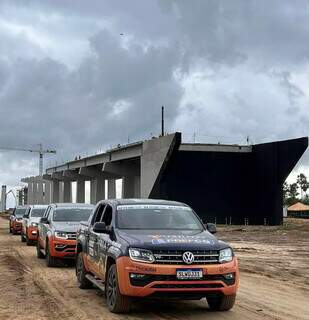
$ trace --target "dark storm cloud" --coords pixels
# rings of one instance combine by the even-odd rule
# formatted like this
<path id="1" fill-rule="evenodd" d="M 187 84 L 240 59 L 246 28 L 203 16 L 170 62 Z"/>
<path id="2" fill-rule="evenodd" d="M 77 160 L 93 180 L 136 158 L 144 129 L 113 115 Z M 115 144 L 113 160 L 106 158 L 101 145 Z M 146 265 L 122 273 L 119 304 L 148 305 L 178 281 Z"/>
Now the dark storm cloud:
<path id="1" fill-rule="evenodd" d="M 168 130 L 181 130 L 190 137 L 195 131 L 202 141 L 209 141 L 211 137 L 227 137 L 229 142 L 244 141 L 247 134 L 255 142 L 306 135 L 308 126 L 307 108 L 308 104 L 308 92 L 309 14 L 307 1 L 264 1 L 178 0 L 138 1 L 30 0 L 26 3 L 22 1 L 3 0 L 0 4 L 0 106 L 1 127 L 0 145 L 35 147 L 41 141 L 45 146 L 57 149 L 58 153 L 54 159 L 60 162 L 81 153 L 92 152 L 111 145 L 148 137 L 159 132 L 160 105 L 166 105 Z M 37 159 L 25 154 L 6 154 L 1 158 L 6 164 L 1 168 L 0 182 L 11 184 L 22 176 L 37 172 Z M 22 159 L 33 160 L 26 169 Z M 4 172 L 12 172 L 8 183 L 8 177 Z"/>

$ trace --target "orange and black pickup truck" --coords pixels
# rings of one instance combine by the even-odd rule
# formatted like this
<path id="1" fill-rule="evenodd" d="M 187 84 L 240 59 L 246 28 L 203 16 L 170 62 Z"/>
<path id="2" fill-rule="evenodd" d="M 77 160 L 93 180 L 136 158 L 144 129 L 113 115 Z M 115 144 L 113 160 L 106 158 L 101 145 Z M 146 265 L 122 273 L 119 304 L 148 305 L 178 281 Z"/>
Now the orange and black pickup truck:
<path id="1" fill-rule="evenodd" d="M 38 231 L 38 224 L 45 211 L 47 207 L 47 205 L 30 205 L 28 211 L 24 214 L 22 224 L 21 236 L 21 240 L 22 242 L 26 242 L 27 245 L 31 245 L 35 243 L 36 243 L 37 239 Z"/>
<path id="2" fill-rule="evenodd" d="M 87 221 L 94 207 L 93 205 L 87 204 L 79 204 L 65 203 L 61 204 L 57 203 L 58 204 L 50 204 L 44 213 L 38 225 L 37 254 L 37 258 L 46 258 L 46 263 L 48 267 L 58 266 L 60 261 L 66 259 L 70 259 L 74 261 L 76 253 L 76 233 L 78 226 L 81 221 Z"/>
<path id="3" fill-rule="evenodd" d="M 13 212 L 10 217 L 9 222 L 9 232 L 14 234 L 15 235 L 22 232 L 22 223 L 24 215 L 28 212 L 29 208 L 28 206 L 17 206 L 13 211 Z"/>
<path id="4" fill-rule="evenodd" d="M 94 285 L 105 292 L 108 307 L 111 312 L 120 313 L 129 312 L 132 298 L 186 299 L 195 300 L 206 298 L 210 309 L 225 311 L 231 309 L 234 304 L 239 281 L 238 262 L 230 245 L 216 239 L 212 233 L 216 233 L 216 226 L 212 224 L 203 224 L 196 213 L 188 206 L 182 203 L 171 201 L 143 199 L 122 199 L 120 200 L 105 200 L 98 203 L 87 223 L 81 223 L 77 232 L 77 250 L 76 273 L 80 288 L 88 288 Z"/>

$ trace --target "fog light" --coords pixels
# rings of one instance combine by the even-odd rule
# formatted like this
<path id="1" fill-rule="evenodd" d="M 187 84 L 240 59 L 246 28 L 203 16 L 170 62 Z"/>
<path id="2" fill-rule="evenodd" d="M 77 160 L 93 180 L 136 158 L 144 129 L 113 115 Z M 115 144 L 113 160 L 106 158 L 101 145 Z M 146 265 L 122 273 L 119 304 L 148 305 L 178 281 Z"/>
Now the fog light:
<path id="1" fill-rule="evenodd" d="M 66 247 L 66 245 L 60 244 L 56 244 L 55 247 L 59 249 L 61 249 L 65 247 Z"/>
<path id="2" fill-rule="evenodd" d="M 36 235 L 38 233 L 35 231 L 30 232 L 33 234 L 31 235 Z"/>
<path id="3" fill-rule="evenodd" d="M 229 273 L 224 275 L 223 275 L 225 279 L 230 280 L 232 280 L 234 277 L 234 273 Z"/>
<path id="4" fill-rule="evenodd" d="M 142 279 L 146 277 L 146 275 L 144 274 L 140 274 L 130 273 L 130 278 L 133 279 Z"/>

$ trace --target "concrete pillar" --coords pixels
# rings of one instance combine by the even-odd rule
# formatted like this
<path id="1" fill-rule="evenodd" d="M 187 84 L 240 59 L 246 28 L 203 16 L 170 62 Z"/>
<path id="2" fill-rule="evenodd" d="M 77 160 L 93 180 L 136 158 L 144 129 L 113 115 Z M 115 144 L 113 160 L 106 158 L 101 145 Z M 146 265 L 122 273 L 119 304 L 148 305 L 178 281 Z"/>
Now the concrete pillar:
<path id="1" fill-rule="evenodd" d="M 19 206 L 23 205 L 23 191 L 22 190 L 18 190 L 18 205 L 21 205 Z"/>
<path id="2" fill-rule="evenodd" d="M 108 199 L 115 199 L 116 197 L 116 180 L 114 179 L 109 179 L 108 182 Z"/>
<path id="3" fill-rule="evenodd" d="M 142 177 L 138 176 L 133 177 L 135 178 L 134 185 L 134 198 L 140 198 L 141 196 L 141 178 Z"/>
<path id="4" fill-rule="evenodd" d="M 36 180 L 32 185 L 33 187 L 32 192 L 33 190 L 33 199 L 32 204 L 38 204 L 38 188 Z"/>
<path id="5" fill-rule="evenodd" d="M 81 179 L 79 179 L 77 180 L 76 195 L 76 202 L 79 203 L 85 203 L 85 180 Z"/>
<path id="6" fill-rule="evenodd" d="M 45 186 L 44 199 L 44 203 L 46 204 L 50 204 L 51 202 L 51 182 L 49 181 L 45 181 Z"/>
<path id="7" fill-rule="evenodd" d="M 122 198 L 134 198 L 135 194 L 135 177 L 133 176 L 125 176 L 127 177 L 123 177 L 122 182 Z"/>
<path id="8" fill-rule="evenodd" d="M 59 181 L 59 203 L 63 203 L 64 202 L 63 199 L 63 181 Z"/>
<path id="9" fill-rule="evenodd" d="M 63 202 L 68 203 L 72 202 L 71 191 L 71 182 L 69 181 L 64 181 L 63 184 Z"/>
<path id="10" fill-rule="evenodd" d="M 51 203 L 58 203 L 59 201 L 59 180 L 52 180 L 51 186 L 52 184 L 51 197 Z"/>
<path id="11" fill-rule="evenodd" d="M 28 189 L 27 200 L 27 204 L 33 204 L 33 184 L 34 183 L 30 182 L 28 184 Z"/>
<path id="12" fill-rule="evenodd" d="M 93 204 L 95 204 L 101 200 L 105 199 L 105 181 L 103 178 L 99 177 L 90 181 L 90 202 Z"/>
<path id="13" fill-rule="evenodd" d="M 43 204 L 43 181 L 38 181 L 37 186 L 38 186 L 37 193 L 37 203 L 39 204 Z"/>

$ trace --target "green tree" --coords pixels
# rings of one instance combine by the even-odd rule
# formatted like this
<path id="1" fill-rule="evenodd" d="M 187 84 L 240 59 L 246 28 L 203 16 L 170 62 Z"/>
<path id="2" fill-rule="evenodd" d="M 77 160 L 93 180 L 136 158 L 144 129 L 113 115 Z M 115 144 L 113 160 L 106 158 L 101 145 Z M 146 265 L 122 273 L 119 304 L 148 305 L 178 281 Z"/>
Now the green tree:
<path id="1" fill-rule="evenodd" d="M 289 185 L 288 184 L 287 197 L 287 201 L 286 205 L 289 206 L 299 201 L 298 196 L 299 194 L 298 189 L 298 185 L 297 183 L 293 183 Z"/>
<path id="2" fill-rule="evenodd" d="M 301 190 L 301 199 L 303 199 L 303 191 L 305 194 L 306 196 L 306 193 L 309 187 L 309 182 L 308 184 L 307 177 L 302 173 L 300 173 L 297 177 L 297 183 Z"/>

